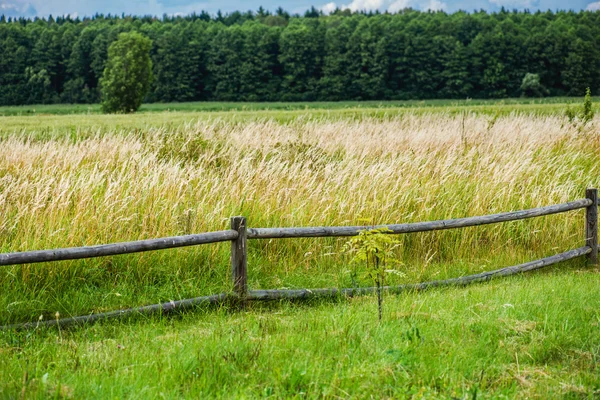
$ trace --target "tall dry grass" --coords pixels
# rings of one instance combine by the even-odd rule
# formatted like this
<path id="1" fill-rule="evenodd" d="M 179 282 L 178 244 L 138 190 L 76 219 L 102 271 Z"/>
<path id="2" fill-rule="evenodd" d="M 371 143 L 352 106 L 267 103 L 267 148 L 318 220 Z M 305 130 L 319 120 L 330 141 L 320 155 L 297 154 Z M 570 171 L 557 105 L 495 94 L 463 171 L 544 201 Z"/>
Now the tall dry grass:
<path id="1" fill-rule="evenodd" d="M 115 132 L 87 132 L 46 140 L 13 135 L 0 143 L 0 251 L 5 252 L 88 245 L 224 229 L 231 215 L 247 215 L 251 227 L 397 223 L 479 215 L 547 205 L 582 198 L 586 187 L 598 187 L 600 136 L 598 121 L 582 131 L 566 123 L 562 117 L 517 115 L 495 118 L 474 115 L 408 114 L 391 120 L 301 119 L 283 124 L 272 121 L 238 123 L 216 120 L 185 124 L 179 127 Z M 17 287 L 29 298 L 23 307 L 46 310 L 48 299 L 59 303 L 64 293 L 102 293 L 110 309 L 112 288 L 120 288 L 121 305 L 156 298 L 186 296 L 219 289 L 227 285 L 227 245 L 213 246 L 101 259 L 12 268 L 0 281 L 5 289 Z M 402 253 L 411 280 L 454 275 L 563 251 L 583 243 L 583 214 L 575 213 L 480 228 L 403 236 Z M 332 239 L 251 242 L 250 281 L 252 286 L 308 286 L 344 284 L 345 256 L 339 253 L 343 241 Z M 44 304 L 33 307 L 34 298 Z"/>

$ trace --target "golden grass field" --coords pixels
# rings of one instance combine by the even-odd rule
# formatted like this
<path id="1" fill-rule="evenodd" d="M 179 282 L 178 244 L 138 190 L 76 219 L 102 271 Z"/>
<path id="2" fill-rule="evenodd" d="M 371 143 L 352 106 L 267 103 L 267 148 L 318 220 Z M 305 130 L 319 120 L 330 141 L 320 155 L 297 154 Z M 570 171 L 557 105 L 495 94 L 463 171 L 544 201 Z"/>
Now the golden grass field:
<path id="1" fill-rule="evenodd" d="M 219 119 L 191 121 L 176 126 L 112 131 L 99 128 L 51 135 L 48 139 L 20 134 L 7 137 L 0 148 L 0 228 L 3 252 L 96 244 L 225 229 L 230 216 L 241 214 L 248 218 L 250 227 L 272 227 L 396 223 L 474 216 L 560 203 L 584 197 L 585 188 L 599 185 L 598 136 L 597 121 L 582 131 L 559 116 L 514 115 L 503 117 L 409 113 L 389 119 L 369 119 L 355 121 L 345 119 L 301 118 L 285 124 L 267 120 L 240 123 Z M 499 258 L 523 255 L 546 255 L 581 243 L 583 232 L 583 213 L 571 213 L 534 220 L 466 230 L 405 236 L 404 251 L 411 261 L 468 260 L 504 249 Z M 340 263 L 340 259 L 329 260 L 338 249 L 330 240 L 298 240 L 256 244 L 265 248 L 260 258 L 281 259 L 281 264 L 317 265 L 326 257 L 329 263 Z"/>

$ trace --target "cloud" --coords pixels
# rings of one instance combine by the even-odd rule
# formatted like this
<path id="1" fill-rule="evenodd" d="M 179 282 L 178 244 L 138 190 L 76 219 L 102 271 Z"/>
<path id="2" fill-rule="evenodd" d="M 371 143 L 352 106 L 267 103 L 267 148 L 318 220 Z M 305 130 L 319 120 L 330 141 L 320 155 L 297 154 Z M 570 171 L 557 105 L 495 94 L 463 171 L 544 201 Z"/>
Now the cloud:
<path id="1" fill-rule="evenodd" d="M 365 10 L 367 11 L 381 9 L 384 4 L 384 0 L 353 0 L 350 4 L 340 7 L 344 9 L 349 9 L 352 11 L 361 11 Z"/>
<path id="2" fill-rule="evenodd" d="M 90 16 L 99 13 L 117 15 L 153 15 L 160 16 L 164 14 L 171 15 L 186 15 L 204 10 L 215 13 L 222 4 L 208 0 L 204 1 L 192 0 L 105 0 L 101 1 L 95 0 L 0 0 L 0 14 L 8 14 L 7 9 L 19 16 L 36 16 L 45 17 L 52 15 Z"/>
<path id="3" fill-rule="evenodd" d="M 268 9 L 273 10 L 282 3 L 287 4 L 301 14 L 312 4 L 307 0 L 293 0 L 286 2 L 271 0 L 250 0 L 243 2 L 232 0 L 80 0 L 0 0 L 0 13 L 8 16 L 45 17 L 51 14 L 55 16 L 77 13 L 80 17 L 93 15 L 97 13 L 119 15 L 123 13 L 127 15 L 185 15 L 203 10 L 215 14 L 219 8 L 222 12 L 241 11 L 248 9 L 256 10 L 261 5 Z M 492 11 L 504 6 L 509 9 L 549 9 L 600 10 L 600 0 L 451 0 L 319 0 L 318 4 L 323 4 L 320 8 L 326 15 L 339 7 L 357 11 L 361 10 L 398 12 L 406 8 L 421 10 L 442 10 L 450 11 L 461 9 L 465 10 L 486 9 Z"/>
<path id="4" fill-rule="evenodd" d="M 353 0 L 351 3 L 339 5 L 339 9 L 349 9 L 353 11 L 373 11 L 377 10 L 382 11 L 388 11 L 394 13 L 410 7 L 415 9 L 436 11 L 448 9 L 448 4 L 440 0 Z M 324 13 L 329 13 L 336 9 L 338 6 L 335 2 L 331 2 L 319 7 Z M 490 0 L 493 1 L 501 1 L 499 0 Z"/>
<path id="5" fill-rule="evenodd" d="M 409 7 L 411 2 L 411 0 L 396 0 L 389 5 L 388 10 L 390 12 L 394 13 Z"/>
<path id="6" fill-rule="evenodd" d="M 430 0 L 428 6 L 425 8 L 428 10 L 435 11 L 439 11 L 447 9 L 447 4 L 438 0 Z"/>
<path id="7" fill-rule="evenodd" d="M 587 11 L 599 11 L 600 9 L 600 1 L 592 3 L 591 3 L 587 5 L 586 10 Z"/>
<path id="8" fill-rule="evenodd" d="M 38 14 L 34 6 L 30 3 L 25 1 L 19 0 L 14 0 L 10 1 L 0 0 L 0 15 L 4 15 L 7 17 L 22 17 L 20 16 L 28 17 L 32 17 Z"/>
<path id="9" fill-rule="evenodd" d="M 337 7 L 335 2 L 331 2 L 324 5 L 319 8 L 319 9 L 324 12 L 322 13 L 329 14 L 334 11 Z"/>

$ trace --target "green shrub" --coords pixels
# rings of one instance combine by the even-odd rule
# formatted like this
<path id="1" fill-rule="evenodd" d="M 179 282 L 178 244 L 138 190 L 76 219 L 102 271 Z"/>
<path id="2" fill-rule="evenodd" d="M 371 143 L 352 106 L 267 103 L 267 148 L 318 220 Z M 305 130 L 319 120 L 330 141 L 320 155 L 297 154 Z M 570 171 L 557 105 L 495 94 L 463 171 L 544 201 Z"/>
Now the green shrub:
<path id="1" fill-rule="evenodd" d="M 579 130 L 583 129 L 589 122 L 591 122 L 594 116 L 593 103 L 592 104 L 591 92 L 590 88 L 586 88 L 586 94 L 584 98 L 583 104 L 579 110 L 571 108 L 569 104 L 565 110 L 565 115 L 570 123 L 574 126 L 578 127 Z"/>
<path id="2" fill-rule="evenodd" d="M 521 89 L 523 97 L 545 97 L 548 93 L 547 89 L 541 84 L 539 74 L 527 73 L 523 79 L 520 89 Z"/>
<path id="3" fill-rule="evenodd" d="M 586 94 L 584 98 L 584 101 L 581 116 L 582 121 L 584 125 L 586 124 L 593 119 L 594 115 L 594 112 L 592 106 L 591 91 L 589 87 L 586 90 Z"/>

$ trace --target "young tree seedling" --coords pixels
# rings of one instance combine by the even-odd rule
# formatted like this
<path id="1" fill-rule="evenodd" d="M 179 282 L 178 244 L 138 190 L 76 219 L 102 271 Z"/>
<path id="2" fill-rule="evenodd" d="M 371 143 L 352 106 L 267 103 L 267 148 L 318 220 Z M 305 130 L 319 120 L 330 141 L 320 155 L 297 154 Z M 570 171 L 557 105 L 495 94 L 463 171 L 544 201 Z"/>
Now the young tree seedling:
<path id="1" fill-rule="evenodd" d="M 351 238 L 344 246 L 344 251 L 353 255 L 352 262 L 361 265 L 365 266 L 366 276 L 374 281 L 377 290 L 378 310 L 379 319 L 381 322 L 382 316 L 382 289 L 385 283 L 385 275 L 389 273 L 404 275 L 399 271 L 388 267 L 401 264 L 394 256 L 393 250 L 400 245 L 397 238 L 389 234 L 392 231 L 387 228 L 361 230 L 357 236 Z"/>

